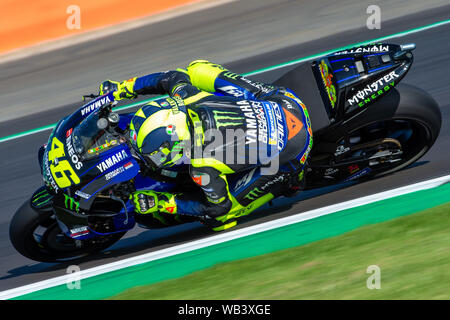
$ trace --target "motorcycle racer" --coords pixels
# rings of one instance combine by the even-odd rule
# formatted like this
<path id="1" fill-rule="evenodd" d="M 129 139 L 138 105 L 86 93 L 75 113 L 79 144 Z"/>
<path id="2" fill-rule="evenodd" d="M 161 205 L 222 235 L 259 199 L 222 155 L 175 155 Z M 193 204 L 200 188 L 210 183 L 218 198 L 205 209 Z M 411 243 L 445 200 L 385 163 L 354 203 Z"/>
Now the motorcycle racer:
<path id="1" fill-rule="evenodd" d="M 184 69 L 155 73 L 119 82 L 108 80 L 100 85 L 100 94 L 114 90 L 115 100 L 132 99 L 144 94 L 168 94 L 169 98 L 162 98 L 145 105 L 134 114 L 130 124 L 130 140 L 134 149 L 142 155 L 151 169 L 168 171 L 182 162 L 188 162 L 190 176 L 203 192 L 194 196 L 186 194 L 173 194 L 165 192 L 137 191 L 131 195 L 137 212 L 141 214 L 182 214 L 202 217 L 203 221 L 217 231 L 227 229 L 236 225 L 236 218 L 249 213 L 278 196 L 291 194 L 300 189 L 303 178 L 303 169 L 312 145 L 311 125 L 306 107 L 296 95 L 288 89 L 257 82 L 232 72 L 221 66 L 204 60 L 195 60 Z M 245 172 L 234 188 L 230 188 L 227 175 Z"/>

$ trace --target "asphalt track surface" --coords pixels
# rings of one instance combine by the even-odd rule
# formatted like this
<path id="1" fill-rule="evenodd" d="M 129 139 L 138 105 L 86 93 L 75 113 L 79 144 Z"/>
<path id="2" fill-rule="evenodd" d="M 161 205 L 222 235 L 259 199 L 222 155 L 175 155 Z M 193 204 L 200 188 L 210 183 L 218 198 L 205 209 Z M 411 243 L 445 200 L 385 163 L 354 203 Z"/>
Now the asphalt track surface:
<path id="1" fill-rule="evenodd" d="M 415 62 L 410 72 L 403 81 L 420 87 L 428 91 L 439 103 L 443 117 L 443 124 L 441 133 L 433 148 L 417 163 L 406 169 L 389 176 L 358 184 L 348 184 L 304 193 L 293 199 L 291 205 L 276 206 L 261 212 L 257 212 L 243 220 L 238 227 L 240 228 L 278 218 L 391 189 L 449 174 L 450 170 L 448 158 L 450 147 L 450 91 L 450 82 L 448 60 L 450 53 L 450 24 L 389 41 L 395 43 L 416 43 Z M 15 211 L 41 183 L 36 153 L 40 145 L 47 141 L 49 130 L 14 140 L 0 143 L 0 207 L 2 211 L 0 218 L 0 290 L 5 290 L 57 276 L 65 275 L 67 266 L 75 263 L 56 264 L 38 263 L 25 258 L 18 254 L 10 244 L 8 233 L 9 223 Z M 325 38 L 277 50 L 226 64 L 231 70 L 243 73 L 346 45 L 395 33 L 450 18 L 450 6 L 434 9 L 411 16 L 407 16 L 387 22 L 381 30 L 356 29 Z M 105 252 L 76 262 L 83 270 L 92 267 L 179 244 L 211 235 L 210 231 L 196 223 L 160 230 L 144 230 L 137 227 L 131 231 L 120 241 Z M 2 136 L 52 123 L 68 112 L 70 106 L 65 106 L 39 117 L 26 117 L 22 119 L 9 121 L 0 131 Z M 286 68 L 257 75 L 255 79 L 271 82 L 293 66 Z"/>

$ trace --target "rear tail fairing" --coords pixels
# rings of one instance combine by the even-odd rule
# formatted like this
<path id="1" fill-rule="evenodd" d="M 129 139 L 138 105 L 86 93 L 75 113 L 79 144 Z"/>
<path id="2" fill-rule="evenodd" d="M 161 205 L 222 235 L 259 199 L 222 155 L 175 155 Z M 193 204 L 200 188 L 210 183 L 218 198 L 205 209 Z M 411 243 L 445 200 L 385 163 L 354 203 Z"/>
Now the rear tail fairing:
<path id="1" fill-rule="evenodd" d="M 387 93 L 400 82 L 409 70 L 413 62 L 413 54 L 409 51 L 415 48 L 389 44 L 375 44 L 348 49 L 331 54 L 313 62 L 312 67 L 323 100 L 329 117 L 332 123 L 355 116 Z"/>

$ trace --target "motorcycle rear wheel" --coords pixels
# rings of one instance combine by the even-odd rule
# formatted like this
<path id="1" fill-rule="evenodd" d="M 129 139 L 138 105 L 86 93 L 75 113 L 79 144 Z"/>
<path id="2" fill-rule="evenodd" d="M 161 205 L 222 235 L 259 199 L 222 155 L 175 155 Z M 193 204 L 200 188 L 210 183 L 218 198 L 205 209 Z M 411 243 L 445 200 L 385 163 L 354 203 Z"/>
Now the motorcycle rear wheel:
<path id="1" fill-rule="evenodd" d="M 308 160 L 309 168 L 306 178 L 306 188 L 311 189 L 350 180 L 368 179 L 383 176 L 400 170 L 412 164 L 425 155 L 435 142 L 439 135 L 442 122 L 442 118 L 439 106 L 431 96 L 421 89 L 410 85 L 401 84 L 383 98 L 360 113 L 330 130 L 326 130 L 321 133 L 324 138 L 324 147 L 328 143 L 340 148 L 331 150 L 321 147 L 321 138 L 319 134 L 318 145 L 312 151 Z M 401 152 L 394 161 L 388 157 L 380 160 L 381 165 L 372 166 L 365 164 L 347 150 L 358 149 L 368 160 L 376 144 L 383 145 L 378 151 L 394 151 L 397 144 Z M 359 141 L 351 142 L 359 137 Z M 353 172 L 353 166 L 358 170 Z"/>
<path id="2" fill-rule="evenodd" d="M 351 132 L 346 138 L 347 139 L 352 136 L 361 136 L 364 131 L 366 137 L 371 136 L 373 140 L 365 141 L 366 144 L 370 144 L 371 141 L 376 141 L 375 137 L 378 133 L 380 141 L 385 142 L 379 144 L 379 148 L 378 152 L 394 153 L 399 149 L 402 151 L 401 155 L 395 156 L 390 156 L 382 157 L 377 159 L 378 164 L 371 167 L 371 172 L 364 177 L 371 178 L 383 176 L 400 170 L 412 164 L 422 157 L 431 147 L 434 142 L 432 139 L 432 129 L 429 124 L 413 119 L 409 119 L 405 118 L 401 119 L 398 118 L 387 121 L 381 121 L 370 124 Z M 403 129 L 405 137 L 396 137 L 396 139 L 392 139 L 392 134 L 397 129 L 400 133 Z M 369 147 L 364 150 L 359 150 L 359 152 L 365 152 Z M 391 146 L 386 146 L 388 141 Z M 390 131 L 391 135 L 385 133 Z M 396 146 L 398 143 L 399 147 Z"/>

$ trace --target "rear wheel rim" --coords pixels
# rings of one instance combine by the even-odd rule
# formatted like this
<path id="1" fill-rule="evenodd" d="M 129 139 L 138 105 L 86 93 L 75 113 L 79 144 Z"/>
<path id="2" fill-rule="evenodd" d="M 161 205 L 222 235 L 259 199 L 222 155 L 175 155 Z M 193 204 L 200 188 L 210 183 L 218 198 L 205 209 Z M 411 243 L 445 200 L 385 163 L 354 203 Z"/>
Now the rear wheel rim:
<path id="1" fill-rule="evenodd" d="M 430 149 L 431 131 L 427 125 L 423 122 L 411 119 L 403 119 L 399 118 L 386 121 L 378 121 L 354 130 L 345 137 L 338 140 L 338 144 L 358 135 L 369 136 L 373 140 L 384 138 L 393 138 L 400 142 L 403 153 L 401 157 L 401 161 L 387 165 L 373 168 L 372 172 L 368 176 L 372 177 L 384 175 L 397 171 L 413 163 L 423 156 Z"/>

